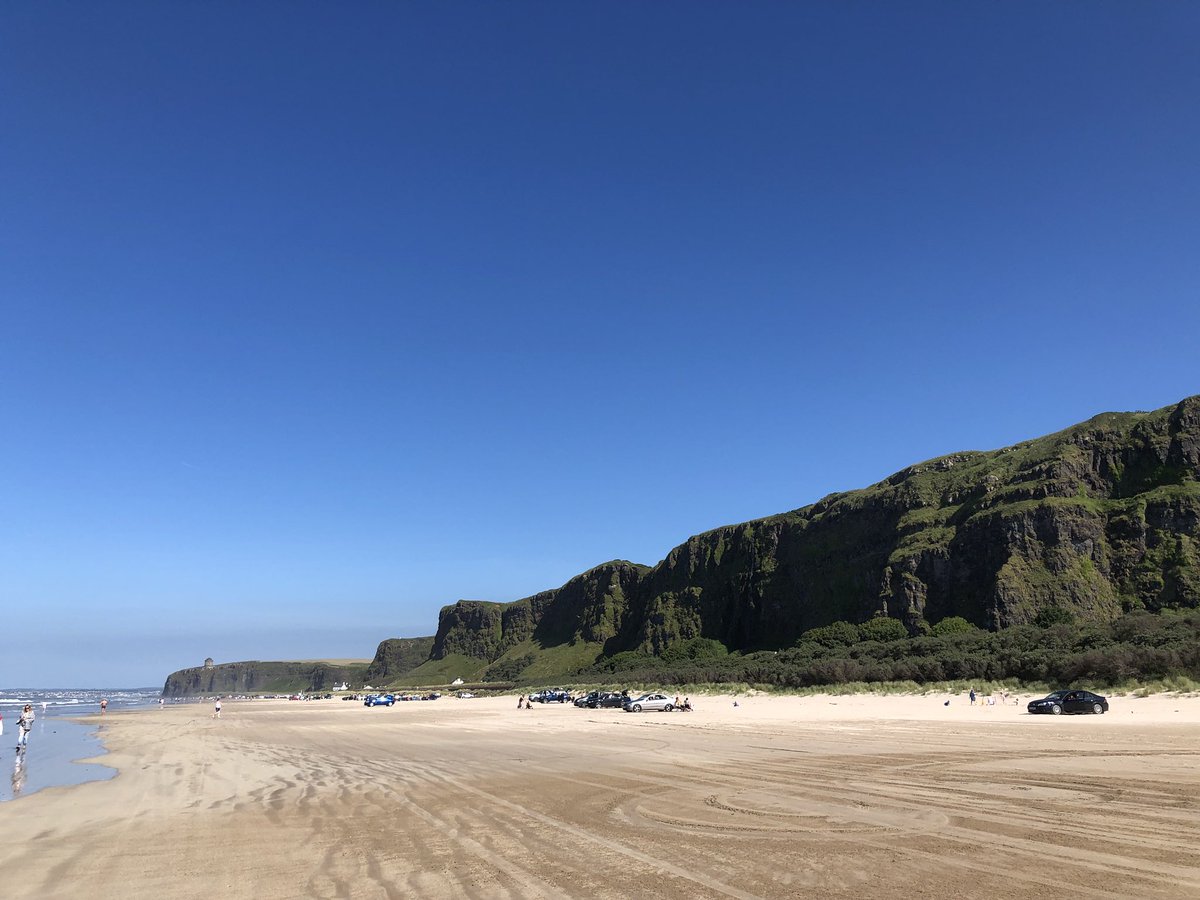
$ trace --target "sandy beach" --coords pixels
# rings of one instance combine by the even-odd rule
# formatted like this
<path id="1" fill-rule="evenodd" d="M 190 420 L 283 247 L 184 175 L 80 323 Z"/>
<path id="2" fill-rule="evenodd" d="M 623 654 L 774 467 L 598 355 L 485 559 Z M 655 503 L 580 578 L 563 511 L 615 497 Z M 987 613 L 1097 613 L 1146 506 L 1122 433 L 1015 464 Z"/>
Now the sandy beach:
<path id="1" fill-rule="evenodd" d="M 943 696 L 737 697 L 694 697 L 694 713 L 630 714 L 553 705 L 517 711 L 514 697 L 410 703 L 372 709 L 353 702 L 227 701 L 220 721 L 199 703 L 105 717 L 102 733 L 119 776 L 109 781 L 49 789 L 0 805 L 4 897 L 174 898 L 709 897 L 1200 897 L 1200 698 L 1114 698 L 1108 716 L 1033 717 L 1017 706 L 976 706 Z"/>

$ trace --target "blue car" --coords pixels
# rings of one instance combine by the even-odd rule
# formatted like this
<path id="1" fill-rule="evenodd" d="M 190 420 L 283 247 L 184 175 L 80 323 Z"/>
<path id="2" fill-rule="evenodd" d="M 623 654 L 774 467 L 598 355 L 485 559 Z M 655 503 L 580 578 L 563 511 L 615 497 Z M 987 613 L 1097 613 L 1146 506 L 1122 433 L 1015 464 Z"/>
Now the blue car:
<path id="1" fill-rule="evenodd" d="M 564 703 L 573 701 L 571 695 L 568 691 L 561 689 L 553 688 L 529 694 L 529 700 L 535 702 L 544 703 L 555 702 Z"/>
<path id="2" fill-rule="evenodd" d="M 364 701 L 364 705 L 369 707 L 381 705 L 392 706 L 395 702 L 395 697 L 391 694 L 383 695 L 368 695 Z"/>

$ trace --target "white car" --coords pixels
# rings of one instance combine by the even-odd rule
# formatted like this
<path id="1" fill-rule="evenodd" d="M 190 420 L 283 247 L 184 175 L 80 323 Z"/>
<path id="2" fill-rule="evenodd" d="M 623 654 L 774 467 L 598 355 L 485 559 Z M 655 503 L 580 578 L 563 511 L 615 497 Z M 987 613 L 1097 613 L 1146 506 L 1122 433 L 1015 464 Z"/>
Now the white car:
<path id="1" fill-rule="evenodd" d="M 628 698 L 623 705 L 623 709 L 628 712 L 655 711 L 671 712 L 674 708 L 673 700 L 659 693 L 650 693 L 634 698 Z"/>

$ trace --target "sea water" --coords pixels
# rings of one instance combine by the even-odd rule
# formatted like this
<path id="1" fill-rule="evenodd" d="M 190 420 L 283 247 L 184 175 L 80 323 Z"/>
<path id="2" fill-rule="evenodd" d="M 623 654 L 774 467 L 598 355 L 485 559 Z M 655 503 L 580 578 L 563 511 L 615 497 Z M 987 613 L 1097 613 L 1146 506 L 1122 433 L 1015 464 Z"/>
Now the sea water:
<path id="1" fill-rule="evenodd" d="M 105 752 L 96 725 L 84 725 L 67 718 L 99 713 L 101 699 L 108 699 L 107 712 L 158 706 L 158 688 L 101 690 L 85 689 L 14 689 L 0 689 L 0 714 L 3 720 L 3 733 L 0 737 L 0 801 L 12 800 L 51 786 L 70 785 L 114 777 L 116 770 L 97 763 L 79 763 L 75 760 L 100 756 Z M 29 735 L 27 748 L 17 752 L 18 720 L 25 704 L 32 704 L 35 714 L 34 728 Z"/>

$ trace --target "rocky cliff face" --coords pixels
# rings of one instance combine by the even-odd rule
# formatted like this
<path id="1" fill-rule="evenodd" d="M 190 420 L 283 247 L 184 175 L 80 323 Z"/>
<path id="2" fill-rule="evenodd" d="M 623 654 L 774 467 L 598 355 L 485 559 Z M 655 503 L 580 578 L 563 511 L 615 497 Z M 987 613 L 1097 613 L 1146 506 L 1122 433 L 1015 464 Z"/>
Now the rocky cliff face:
<path id="1" fill-rule="evenodd" d="M 495 660 L 517 644 L 533 639 L 546 646 L 578 641 L 603 642 L 617 638 L 629 611 L 629 592 L 635 588 L 650 569 L 625 561 L 613 561 L 596 567 L 574 578 L 562 587 L 507 604 L 463 600 L 442 610 L 431 656 L 436 659 L 455 653 L 479 659 Z"/>
<path id="2" fill-rule="evenodd" d="M 164 697 L 176 697 L 201 694 L 230 694 L 262 692 L 324 691 L 346 681 L 356 687 L 363 685 L 365 665 L 337 665 L 324 662 L 268 661 L 243 661 L 212 666 L 183 669 L 168 675 L 162 692 Z"/>
<path id="3" fill-rule="evenodd" d="M 914 631 L 953 614 L 991 628 L 1031 622 L 1043 608 L 1063 607 L 1082 619 L 1106 620 L 1132 608 L 1200 607 L 1200 397 L 1194 397 L 1152 413 L 1103 414 L 1059 433 L 997 451 L 960 453 L 912 466 L 871 487 L 829 497 L 793 512 L 712 531 L 688 539 L 652 569 L 626 562 L 606 563 L 557 588 L 508 604 L 464 601 L 442 609 L 431 657 L 455 653 L 491 661 L 531 637 L 543 647 L 577 641 L 602 642 L 606 653 L 629 649 L 656 650 L 695 636 L 715 638 L 733 650 L 789 646 L 804 630 L 838 620 L 863 621 L 877 615 L 896 617 Z"/>
<path id="4" fill-rule="evenodd" d="M 398 638 L 386 639 L 379 644 L 374 658 L 366 669 L 365 682 L 374 685 L 385 685 L 402 676 L 428 659 L 433 645 L 434 637 L 422 637 L 418 638 Z"/>

